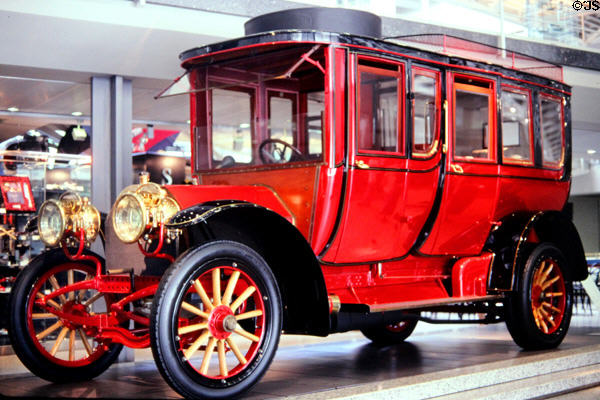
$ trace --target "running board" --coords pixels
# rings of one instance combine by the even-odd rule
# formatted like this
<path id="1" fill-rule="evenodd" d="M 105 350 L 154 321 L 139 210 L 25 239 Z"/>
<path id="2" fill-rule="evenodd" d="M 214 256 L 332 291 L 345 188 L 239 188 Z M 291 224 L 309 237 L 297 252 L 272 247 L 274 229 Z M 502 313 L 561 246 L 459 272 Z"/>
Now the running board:
<path id="1" fill-rule="evenodd" d="M 505 295 L 490 295 L 486 296 L 451 297 L 450 298 L 434 299 L 394 303 L 369 305 L 369 312 L 384 312 L 401 310 L 420 309 L 439 306 L 464 303 L 481 302 L 502 300 Z"/>

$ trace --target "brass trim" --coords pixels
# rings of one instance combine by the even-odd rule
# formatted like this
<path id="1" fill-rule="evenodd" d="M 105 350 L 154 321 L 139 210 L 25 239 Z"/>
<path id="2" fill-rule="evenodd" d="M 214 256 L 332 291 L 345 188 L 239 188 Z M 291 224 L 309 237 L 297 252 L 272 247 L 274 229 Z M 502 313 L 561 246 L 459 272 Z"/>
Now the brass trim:
<path id="1" fill-rule="evenodd" d="M 296 226 L 296 217 L 295 215 L 289 207 L 283 200 L 279 194 L 274 190 L 274 188 L 268 185 L 264 184 L 253 184 L 252 186 L 264 187 L 270 190 L 279 201 L 281 204 L 291 216 L 292 218 L 292 224 Z M 316 192 L 316 187 L 315 190 Z"/>
<path id="2" fill-rule="evenodd" d="M 338 314 L 341 308 L 341 302 L 339 296 L 338 296 L 334 294 L 328 296 L 329 305 L 330 309 L 330 314 Z"/>
<path id="3" fill-rule="evenodd" d="M 448 151 L 449 135 L 449 126 L 448 105 L 448 100 L 444 100 L 443 106 L 444 112 L 444 127 L 445 131 L 444 133 L 445 137 L 445 141 L 442 147 L 442 150 L 445 155 Z"/>
<path id="4" fill-rule="evenodd" d="M 362 160 L 356 160 L 355 162 L 355 166 L 360 169 L 368 169 L 371 167 Z"/>
<path id="5" fill-rule="evenodd" d="M 439 140 L 435 139 L 430 150 L 429 151 L 425 153 L 419 152 L 413 152 L 413 156 L 416 158 L 429 158 L 433 156 L 437 151 L 438 150 Z"/>
<path id="6" fill-rule="evenodd" d="M 452 172 L 460 174 L 463 174 L 464 172 L 463 168 L 460 165 L 456 164 L 452 164 L 450 165 Z"/>

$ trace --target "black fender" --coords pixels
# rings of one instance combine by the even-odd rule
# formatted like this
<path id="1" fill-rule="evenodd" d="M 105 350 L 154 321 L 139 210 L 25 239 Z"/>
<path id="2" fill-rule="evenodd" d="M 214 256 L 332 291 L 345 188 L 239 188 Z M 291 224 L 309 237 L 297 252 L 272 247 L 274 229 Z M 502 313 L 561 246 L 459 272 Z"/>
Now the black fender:
<path id="1" fill-rule="evenodd" d="M 557 211 L 546 211 L 535 213 L 513 213 L 504 218 L 497 226 L 492 229 L 485 246 L 485 250 L 493 252 L 495 255 L 488 281 L 488 290 L 493 291 L 509 291 L 514 289 L 518 272 L 518 266 L 524 263 L 530 252 L 535 245 L 542 242 L 550 242 L 560 249 L 568 263 L 569 269 L 565 271 L 565 280 L 570 281 L 578 281 L 586 279 L 588 274 L 588 269 L 582 242 L 573 222 L 562 213 Z"/>
<path id="2" fill-rule="evenodd" d="M 325 336 L 330 333 L 329 305 L 326 288 L 321 268 L 310 245 L 294 225 L 277 213 L 256 204 L 240 201 L 229 200 L 202 203 L 180 211 L 165 225 L 169 229 L 178 232 L 179 247 L 178 252 L 180 254 L 187 249 L 212 240 L 226 240 L 237 241 L 251 247 L 264 257 L 276 277 L 281 292 L 284 309 L 283 328 L 286 333 L 298 333 Z"/>

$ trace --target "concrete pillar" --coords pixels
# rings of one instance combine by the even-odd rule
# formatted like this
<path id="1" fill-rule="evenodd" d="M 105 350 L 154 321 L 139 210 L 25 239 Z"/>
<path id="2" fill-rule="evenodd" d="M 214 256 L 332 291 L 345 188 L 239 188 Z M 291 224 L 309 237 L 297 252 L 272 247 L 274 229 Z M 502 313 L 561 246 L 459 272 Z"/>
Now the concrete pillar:
<path id="1" fill-rule="evenodd" d="M 111 77 L 92 77 L 92 135 L 91 139 L 92 155 L 92 202 L 102 213 L 108 213 L 117 196 L 122 189 L 133 182 L 132 173 L 132 156 L 131 131 L 132 109 L 132 88 L 131 81 L 119 76 Z"/>

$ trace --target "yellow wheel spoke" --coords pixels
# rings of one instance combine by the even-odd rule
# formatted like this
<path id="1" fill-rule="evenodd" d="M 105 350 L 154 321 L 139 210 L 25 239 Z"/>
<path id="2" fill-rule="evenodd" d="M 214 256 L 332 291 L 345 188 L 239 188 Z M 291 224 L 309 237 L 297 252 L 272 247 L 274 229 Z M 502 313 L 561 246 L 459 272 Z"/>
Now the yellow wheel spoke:
<path id="1" fill-rule="evenodd" d="M 89 342 L 85 333 L 83 330 L 84 329 L 79 328 L 78 330 L 80 337 L 81 340 L 85 348 L 88 355 L 88 356 L 92 354 L 93 350 L 89 343 Z"/>
<path id="2" fill-rule="evenodd" d="M 68 285 L 72 285 L 74 282 L 74 270 L 70 269 L 67 271 L 68 279 Z M 76 293 L 72 291 L 68 293 L 68 299 L 70 300 L 74 300 L 75 294 Z"/>
<path id="3" fill-rule="evenodd" d="M 74 361 L 75 357 L 74 358 L 75 354 L 75 330 L 71 330 L 69 336 L 69 361 Z"/>
<path id="4" fill-rule="evenodd" d="M 69 330 L 67 327 L 63 327 L 56 340 L 55 343 L 50 352 L 51 355 L 54 356 L 58 350 Z"/>
<path id="5" fill-rule="evenodd" d="M 225 350 L 224 341 L 223 339 L 219 339 L 217 343 L 218 353 L 219 363 L 220 373 L 222 376 L 226 376 L 228 371 L 227 366 L 225 354 Z"/>
<path id="6" fill-rule="evenodd" d="M 231 305 L 230 307 L 233 312 L 250 296 L 257 290 L 254 286 L 249 286 Z"/>
<path id="7" fill-rule="evenodd" d="M 546 302 L 542 302 L 541 305 L 545 307 L 549 308 L 553 311 L 557 313 L 561 313 L 561 310 L 558 308 L 551 305 L 550 303 Z"/>
<path id="8" fill-rule="evenodd" d="M 206 348 L 204 357 L 201 365 L 200 372 L 201 374 L 206 375 L 209 365 L 212 354 L 213 353 L 216 340 L 214 337 L 211 337 L 208 343 Z"/>
<path id="9" fill-rule="evenodd" d="M 240 326 L 238 325 L 234 331 L 236 333 L 243 337 L 244 337 L 252 341 L 257 342 L 261 339 L 260 338 L 246 331 Z"/>
<path id="10" fill-rule="evenodd" d="M 564 296 L 562 292 L 549 292 L 551 293 L 546 293 L 542 296 L 545 298 L 551 297 L 549 298 L 551 298 Z"/>
<path id="11" fill-rule="evenodd" d="M 247 361 L 240 351 L 238 347 L 234 341 L 230 337 L 226 339 L 227 343 L 240 363 L 243 365 L 247 364 Z"/>
<path id="12" fill-rule="evenodd" d="M 53 318 L 57 318 L 59 317 L 54 314 L 50 313 L 33 313 L 32 315 L 32 319 L 44 319 Z"/>
<path id="13" fill-rule="evenodd" d="M 222 303 L 225 305 L 229 306 L 234 291 L 237 284 L 238 278 L 239 280 L 240 272 L 238 271 L 234 271 L 231 276 L 229 280 L 225 291 L 223 296 Z"/>
<path id="14" fill-rule="evenodd" d="M 184 355 L 188 361 L 192 358 L 192 357 L 209 335 L 209 331 L 207 330 L 201 334 L 192 344 L 189 348 L 184 351 Z"/>
<path id="15" fill-rule="evenodd" d="M 37 334 L 36 337 L 39 341 L 40 340 L 44 338 L 56 330 L 63 325 L 61 321 L 58 321 L 43 331 Z"/>
<path id="16" fill-rule="evenodd" d="M 213 294 L 213 302 L 214 306 L 217 306 L 221 305 L 221 287 L 220 270 L 221 269 L 217 268 L 212 271 Z"/>
<path id="17" fill-rule="evenodd" d="M 546 282 L 542 285 L 542 290 L 545 290 L 553 284 L 558 280 L 560 279 L 560 276 L 556 276 L 550 280 Z"/>
<path id="18" fill-rule="evenodd" d="M 59 310 L 63 307 L 62 306 L 53 300 L 46 300 L 46 303 Z M 43 298 L 45 297 L 42 293 L 38 292 L 36 294 L 37 299 L 38 298 Z"/>
<path id="19" fill-rule="evenodd" d="M 81 302 L 84 296 L 87 289 L 83 289 L 79 291 L 78 294 L 77 300 Z M 87 281 L 92 279 L 92 277 L 90 274 L 86 274 L 86 276 L 84 279 L 84 281 Z"/>
<path id="20" fill-rule="evenodd" d="M 533 286 L 538 285 L 541 283 L 542 279 L 541 277 L 542 277 L 544 270 L 546 262 L 547 261 L 543 261 L 540 267 L 540 268 L 537 269 L 534 275 L 533 284 Z"/>
<path id="21" fill-rule="evenodd" d="M 49 277 L 48 281 L 49 281 L 53 289 L 53 291 L 57 291 L 60 290 L 60 286 L 55 276 L 54 275 L 50 277 Z M 67 300 L 63 293 L 59 297 L 61 304 L 63 304 L 67 302 Z"/>
<path id="22" fill-rule="evenodd" d="M 199 323 L 201 324 L 197 324 L 181 327 L 179 328 L 178 333 L 179 335 L 183 335 L 192 332 L 199 330 L 205 329 L 208 327 L 208 323 Z"/>
<path id="23" fill-rule="evenodd" d="M 94 294 L 94 295 L 84 302 L 82 304 L 87 307 L 88 306 L 96 301 L 103 296 L 103 293 L 99 292 L 98 292 Z"/>
<path id="24" fill-rule="evenodd" d="M 209 314 L 204 312 L 198 308 L 186 302 L 182 302 L 182 307 L 183 309 L 201 317 L 208 319 L 209 318 Z"/>
<path id="25" fill-rule="evenodd" d="M 53 275 L 48 279 L 50 283 L 54 290 L 55 291 L 60 290 L 60 287 L 54 275 Z M 65 298 L 64 294 L 61 294 L 59 297 L 61 301 L 62 305 L 63 304 L 67 302 L 66 296 Z"/>
<path id="26" fill-rule="evenodd" d="M 251 311 L 241 314 L 235 316 L 236 320 L 241 320 L 258 317 L 258 316 L 262 316 L 263 314 L 262 310 L 254 310 L 252 311 Z"/>
<path id="27" fill-rule="evenodd" d="M 193 284 L 195 289 L 197 293 L 200 297 L 204 305 L 209 311 L 213 309 L 214 307 L 208 296 L 205 291 L 201 283 L 198 279 L 196 279 Z"/>

